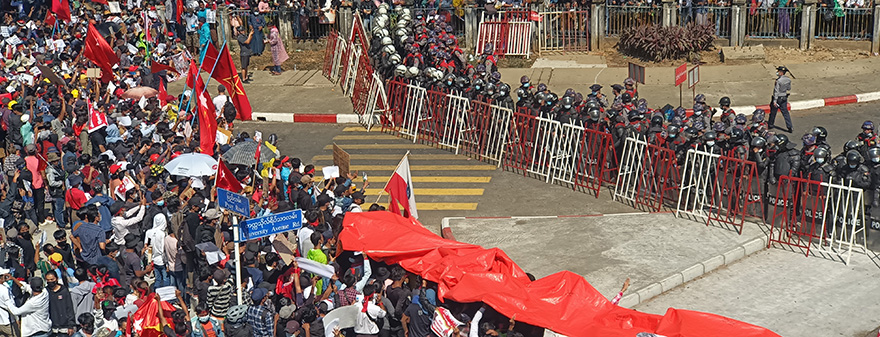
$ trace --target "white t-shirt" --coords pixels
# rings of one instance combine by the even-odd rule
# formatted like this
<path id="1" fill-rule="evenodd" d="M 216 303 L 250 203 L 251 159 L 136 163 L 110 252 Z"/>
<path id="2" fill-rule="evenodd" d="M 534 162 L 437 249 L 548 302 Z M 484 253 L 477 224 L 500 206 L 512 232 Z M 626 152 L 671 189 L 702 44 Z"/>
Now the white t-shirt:
<path id="1" fill-rule="evenodd" d="M 356 323 L 354 329 L 356 334 L 374 335 L 379 333 L 379 328 L 374 321 L 385 317 L 386 313 L 385 311 L 371 301 L 367 305 L 367 312 L 358 311 Z"/>
<path id="2" fill-rule="evenodd" d="M 220 115 L 225 104 L 229 99 L 227 95 L 223 94 L 215 96 L 212 101 L 215 106 L 216 110 L 216 114 L 218 118 Z"/>

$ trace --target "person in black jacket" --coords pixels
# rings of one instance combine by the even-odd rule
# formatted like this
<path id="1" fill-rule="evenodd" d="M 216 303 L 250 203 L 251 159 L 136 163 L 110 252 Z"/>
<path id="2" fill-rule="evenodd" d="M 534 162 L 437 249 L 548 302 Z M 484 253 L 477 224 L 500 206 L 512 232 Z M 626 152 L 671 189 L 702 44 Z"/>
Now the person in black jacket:
<path id="1" fill-rule="evenodd" d="M 776 153 L 772 156 L 771 161 L 773 167 L 772 174 L 769 178 L 771 184 L 776 184 L 780 176 L 797 176 L 798 172 L 800 172 L 801 160 L 800 153 L 794 144 L 790 142 L 786 135 L 777 135 L 775 145 Z"/>
<path id="2" fill-rule="evenodd" d="M 49 295 L 49 311 L 52 330 L 49 337 L 64 337 L 72 335 L 77 324 L 76 321 L 75 312 L 68 287 L 66 282 L 62 282 L 55 273 L 50 272 L 44 276 L 46 283 L 46 289 Z"/>

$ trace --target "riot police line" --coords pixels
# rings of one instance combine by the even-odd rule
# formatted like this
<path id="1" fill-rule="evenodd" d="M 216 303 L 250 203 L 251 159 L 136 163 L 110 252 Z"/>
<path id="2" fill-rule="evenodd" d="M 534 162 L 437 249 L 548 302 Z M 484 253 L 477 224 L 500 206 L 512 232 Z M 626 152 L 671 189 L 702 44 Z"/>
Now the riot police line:
<path id="1" fill-rule="evenodd" d="M 387 59 L 389 51 L 364 53 L 366 36 L 356 20 L 348 43 L 338 43 L 330 55 L 339 54 L 343 92 L 350 92 L 355 111 L 366 128 L 379 124 L 384 131 L 419 142 L 474 157 L 515 172 L 598 195 L 601 186 L 614 186 L 613 197 L 641 209 L 675 208 L 677 214 L 726 225 L 740 233 L 746 217 L 774 224 L 770 240 L 810 250 L 817 241 L 822 248 L 837 245 L 838 250 L 866 242 L 866 222 L 872 229 L 880 229 L 880 197 L 880 154 L 871 122 L 866 122 L 858 139 L 847 142 L 842 153 L 832 158 L 825 128 L 817 127 L 802 138 L 803 148 L 799 149 L 786 135 L 771 133 L 760 109 L 748 116 L 732 111 L 729 97 L 719 100 L 719 109 L 711 108 L 702 94 L 696 97 L 692 111 L 670 106 L 650 110 L 645 99 L 640 99 L 631 79 L 612 86 L 613 97 L 606 97 L 597 83 L 586 96 L 568 88 L 561 98 L 542 84 L 532 86 L 528 77 L 522 77 L 513 102 L 511 88 L 485 66 L 494 66 L 482 55 L 479 65 L 466 73 L 446 72 L 434 67 L 396 66 L 382 71 L 373 58 Z M 824 219 L 836 219 L 833 225 Z"/>

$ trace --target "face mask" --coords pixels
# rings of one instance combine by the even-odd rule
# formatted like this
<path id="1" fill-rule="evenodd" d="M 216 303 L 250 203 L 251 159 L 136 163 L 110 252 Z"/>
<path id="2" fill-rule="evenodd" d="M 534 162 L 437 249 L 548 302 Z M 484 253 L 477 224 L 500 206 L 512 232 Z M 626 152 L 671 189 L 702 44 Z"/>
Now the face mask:
<path id="1" fill-rule="evenodd" d="M 530 85 L 530 83 L 526 82 L 525 84 L 524 82 L 522 86 L 525 88 L 528 88 Z"/>
<path id="2" fill-rule="evenodd" d="M 713 146 L 715 145 L 715 141 L 708 141 L 705 143 L 709 146 Z"/>
<path id="3" fill-rule="evenodd" d="M 12 287 L 14 283 L 14 281 L 12 280 L 8 280 L 7 279 L 6 284 L 8 287 Z"/>
<path id="4" fill-rule="evenodd" d="M 858 166 L 856 165 L 849 165 L 849 168 L 854 169 Z"/>
<path id="5" fill-rule="evenodd" d="M 26 239 L 27 240 L 31 240 L 32 238 L 31 234 L 26 232 L 21 234 L 22 238 Z"/>
<path id="6" fill-rule="evenodd" d="M 56 280 L 55 282 L 47 282 L 47 287 L 48 289 L 52 289 L 58 284 Z"/>
<path id="7" fill-rule="evenodd" d="M 165 203 L 164 200 L 161 200 L 157 202 L 157 206 L 164 206 Z"/>
<path id="8" fill-rule="evenodd" d="M 816 158 L 816 162 L 820 164 L 824 163 L 825 159 L 826 158 L 818 157 L 820 158 Z"/>
<path id="9" fill-rule="evenodd" d="M 209 316 L 199 316 L 198 319 L 199 322 L 203 323 L 207 323 L 209 320 Z"/>
<path id="10" fill-rule="evenodd" d="M 872 161 L 872 162 L 876 163 L 880 163 L 880 157 L 876 157 L 871 159 Z"/>

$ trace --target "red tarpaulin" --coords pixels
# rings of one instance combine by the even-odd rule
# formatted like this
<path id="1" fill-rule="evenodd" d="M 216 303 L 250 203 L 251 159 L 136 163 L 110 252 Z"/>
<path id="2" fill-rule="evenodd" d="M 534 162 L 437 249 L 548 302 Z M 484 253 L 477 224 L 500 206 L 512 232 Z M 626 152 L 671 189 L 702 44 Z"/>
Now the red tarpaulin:
<path id="1" fill-rule="evenodd" d="M 670 308 L 664 316 L 644 313 L 614 305 L 579 275 L 564 271 L 530 282 L 524 271 L 501 250 L 496 248 L 486 249 L 479 246 L 443 239 L 424 228 L 418 221 L 387 212 L 346 213 L 340 239 L 345 250 L 366 252 L 370 257 L 390 264 L 399 263 L 403 268 L 438 284 L 438 296 L 463 303 L 484 302 L 502 314 L 522 322 L 546 328 L 571 337 L 586 336 L 631 337 L 640 332 L 649 332 L 671 337 L 705 337 L 714 336 L 769 337 L 778 335 L 764 328 L 712 314 Z"/>

